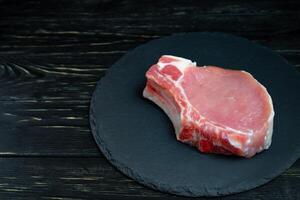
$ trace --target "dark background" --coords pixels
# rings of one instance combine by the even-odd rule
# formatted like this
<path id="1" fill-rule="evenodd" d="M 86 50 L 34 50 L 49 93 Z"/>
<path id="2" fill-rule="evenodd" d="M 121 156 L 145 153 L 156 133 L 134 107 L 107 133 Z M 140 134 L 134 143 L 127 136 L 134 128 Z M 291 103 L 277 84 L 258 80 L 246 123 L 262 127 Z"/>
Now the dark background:
<path id="1" fill-rule="evenodd" d="M 115 199 L 182 198 L 154 191 L 138 184 L 120 173 L 110 165 L 99 151 L 90 132 L 88 117 L 90 98 L 96 83 L 105 73 L 108 68 L 130 49 L 153 39 L 179 32 L 204 31 L 216 31 L 230 33 L 247 38 L 270 48 L 284 57 L 300 72 L 300 1 L 275 1 L 265 0 L 252 2 L 223 0 L 217 1 L 153 1 L 76 0 L 46 1 L 0 0 L 0 138 L 0 199 L 101 199 Z M 300 162 L 298 161 L 288 170 L 270 183 L 250 191 L 217 199 L 231 200 L 236 199 L 246 200 L 251 199 L 300 199 Z"/>

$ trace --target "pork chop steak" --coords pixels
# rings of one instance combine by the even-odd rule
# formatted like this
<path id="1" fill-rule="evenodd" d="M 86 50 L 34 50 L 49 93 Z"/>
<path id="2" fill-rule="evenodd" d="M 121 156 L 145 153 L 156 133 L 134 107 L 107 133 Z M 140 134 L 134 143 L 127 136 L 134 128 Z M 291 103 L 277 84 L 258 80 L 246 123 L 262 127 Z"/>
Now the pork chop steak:
<path id="1" fill-rule="evenodd" d="M 214 66 L 209 66 L 197 67 L 195 63 L 183 58 L 168 55 L 164 55 L 159 59 L 158 63 L 153 65 L 146 73 L 147 83 L 142 95 L 151 100 L 163 109 L 165 113 L 169 116 L 174 126 L 177 140 L 187 143 L 196 147 L 202 152 L 224 154 L 228 155 L 231 154 L 246 157 L 251 157 L 264 149 L 268 149 L 271 144 L 273 125 L 274 112 L 271 98 L 265 87 L 258 82 L 252 75 L 244 71 L 225 69 Z"/>

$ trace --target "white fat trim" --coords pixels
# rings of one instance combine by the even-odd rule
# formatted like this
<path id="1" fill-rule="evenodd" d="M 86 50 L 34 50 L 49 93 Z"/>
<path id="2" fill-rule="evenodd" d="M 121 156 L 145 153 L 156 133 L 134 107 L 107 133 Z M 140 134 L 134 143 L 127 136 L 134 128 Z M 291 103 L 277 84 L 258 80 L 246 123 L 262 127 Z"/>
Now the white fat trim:
<path id="1" fill-rule="evenodd" d="M 271 97 L 267 91 L 267 90 L 263 85 L 263 87 L 265 90 L 268 96 L 269 103 L 271 107 L 271 113 L 268 119 L 268 128 L 264 143 L 264 149 L 268 149 L 270 146 L 272 141 L 273 129 L 273 122 L 275 114 L 273 106 L 273 102 Z"/>
<path id="2" fill-rule="evenodd" d="M 191 60 L 184 58 L 176 56 L 170 55 L 163 55 L 163 57 L 167 57 L 179 60 L 185 62 L 190 62 L 191 64 Z"/>
<path id="3" fill-rule="evenodd" d="M 185 69 L 190 66 L 196 66 L 196 62 L 192 62 L 191 60 L 179 57 L 169 55 L 165 55 L 162 57 L 167 57 L 172 58 L 177 60 L 171 62 L 165 63 L 159 62 L 157 63 L 159 70 L 161 70 L 167 65 L 173 65 L 183 73 L 184 73 Z"/>
<path id="4" fill-rule="evenodd" d="M 270 103 L 272 106 L 272 111 L 268 119 L 268 129 L 266 135 L 264 139 L 264 149 L 268 149 L 270 146 L 272 142 L 273 128 L 273 124 L 274 116 L 275 114 L 273 108 L 272 101 L 272 99 Z"/>
<path id="5" fill-rule="evenodd" d="M 230 133 L 228 136 L 228 140 L 232 146 L 234 146 L 236 148 L 241 149 L 242 148 L 242 144 L 240 142 L 236 140 L 231 137 L 230 138 Z"/>
<path id="6" fill-rule="evenodd" d="M 148 87 L 146 87 L 143 92 L 143 96 L 146 98 L 147 98 L 152 101 L 160 107 L 167 115 L 172 122 L 173 126 L 175 130 L 176 137 L 178 137 L 181 129 L 180 115 L 177 113 L 178 114 L 173 114 L 169 108 L 169 107 L 164 101 L 159 98 L 158 99 L 155 95 L 151 95 L 151 92 L 148 92 Z M 164 93 L 160 93 L 164 98 L 168 98 Z"/>

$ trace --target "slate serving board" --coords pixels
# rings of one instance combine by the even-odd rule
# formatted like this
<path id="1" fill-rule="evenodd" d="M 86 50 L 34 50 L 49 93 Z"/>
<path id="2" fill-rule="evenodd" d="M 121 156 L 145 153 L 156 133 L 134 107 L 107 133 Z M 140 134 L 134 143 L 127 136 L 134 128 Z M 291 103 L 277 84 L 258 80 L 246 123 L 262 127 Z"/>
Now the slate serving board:
<path id="1" fill-rule="evenodd" d="M 281 57 L 268 49 L 243 38 L 221 33 L 181 33 L 155 40 L 138 47 L 128 53 L 112 66 L 104 78 L 99 81 L 93 95 L 90 110 L 90 123 L 94 137 L 100 149 L 110 162 L 123 173 L 142 184 L 161 191 L 186 196 L 220 196 L 240 192 L 254 188 L 270 181 L 288 168 L 299 158 L 300 152 L 300 109 L 299 105 L 300 97 L 300 81 L 298 72 Z M 177 141 L 170 120 L 159 107 L 142 97 L 142 92 L 145 85 L 145 73 L 152 64 L 157 62 L 158 58 L 165 54 L 176 55 L 196 61 L 198 66 L 207 65 L 215 65 L 227 68 L 245 70 L 249 72 L 267 88 L 273 100 L 275 113 L 273 139 L 270 149 L 261 153 L 250 159 L 227 156 L 200 153 L 194 148 Z"/>

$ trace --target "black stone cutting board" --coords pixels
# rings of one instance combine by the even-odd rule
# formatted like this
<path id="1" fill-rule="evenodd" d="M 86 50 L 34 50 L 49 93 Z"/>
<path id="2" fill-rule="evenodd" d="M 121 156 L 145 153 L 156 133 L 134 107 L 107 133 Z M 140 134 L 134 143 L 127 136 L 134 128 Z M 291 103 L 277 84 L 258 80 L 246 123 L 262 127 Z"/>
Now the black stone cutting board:
<path id="1" fill-rule="evenodd" d="M 155 40 L 140 46 L 129 52 L 113 65 L 104 78 L 99 81 L 92 98 L 90 112 L 90 121 L 93 134 L 100 149 L 111 163 L 122 172 L 142 184 L 161 191 L 186 196 L 220 196 L 240 192 L 254 188 L 268 182 L 286 170 L 300 157 L 300 109 L 299 105 L 300 99 L 300 77 L 297 71 L 281 57 L 266 48 L 242 38 L 222 33 L 182 33 Z M 261 83 L 266 87 L 272 97 L 275 111 L 273 141 L 270 149 L 261 153 L 250 159 L 219 155 L 199 153 L 196 149 L 176 140 L 173 128 L 169 119 L 159 107 L 142 97 L 142 92 L 145 85 L 145 73 L 152 64 L 156 63 L 159 57 L 164 54 L 168 54 L 183 57 L 197 62 L 197 66 L 208 65 L 215 65 L 227 68 L 244 70 L 249 72 Z"/>

